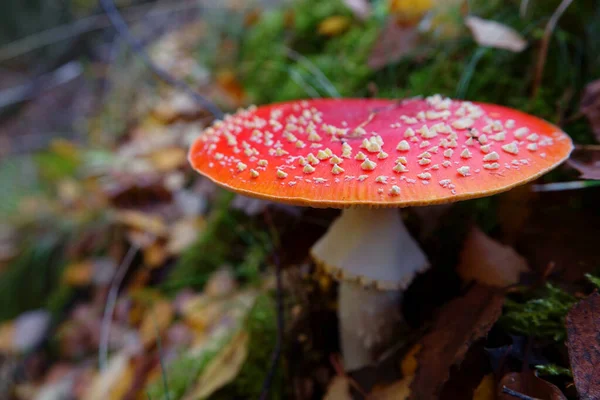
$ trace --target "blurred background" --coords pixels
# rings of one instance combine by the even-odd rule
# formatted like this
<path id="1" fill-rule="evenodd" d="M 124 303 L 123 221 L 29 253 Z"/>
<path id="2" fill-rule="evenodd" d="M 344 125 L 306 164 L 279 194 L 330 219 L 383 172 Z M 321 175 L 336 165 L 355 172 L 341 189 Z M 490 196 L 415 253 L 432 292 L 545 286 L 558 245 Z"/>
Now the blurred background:
<path id="1" fill-rule="evenodd" d="M 564 316 L 578 294 L 591 292 L 595 286 L 585 276 L 600 267 L 597 245 L 600 234 L 599 192 L 600 162 L 600 4 L 593 0 L 178 0 L 2 0 L 0 18 L 0 399 L 259 399 L 264 379 L 271 373 L 270 398 L 348 398 L 347 381 L 340 380 L 335 297 L 336 283 L 308 260 L 308 247 L 321 235 L 338 212 L 284 207 L 225 193 L 192 172 L 187 163 L 187 148 L 215 118 L 195 97 L 156 74 L 156 67 L 228 113 L 245 106 L 302 98 L 333 97 L 371 97 L 400 98 L 440 94 L 454 98 L 508 105 L 555 123 L 571 136 L 577 147 L 567 164 L 520 190 L 443 209 L 407 213 L 407 222 L 427 249 L 451 255 L 418 282 L 403 307 L 417 333 L 461 288 L 454 264 L 470 223 L 525 256 L 534 275 L 508 303 L 487 347 L 503 347 L 510 338 L 535 338 L 544 356 L 524 362 L 522 353 L 509 355 L 539 371 L 569 398 L 578 398 L 566 352 Z M 113 4 L 150 58 L 146 61 L 113 26 L 102 5 Z M 285 297 L 278 302 L 273 274 L 274 252 L 284 273 Z M 405 370 L 380 382 L 371 375 L 357 398 L 398 380 Z M 279 333 L 283 336 L 283 357 L 275 368 L 269 362 Z M 448 398 L 470 398 L 483 376 L 473 374 L 470 395 L 447 394 Z M 396 366 L 405 358 L 411 343 L 402 343 L 393 361 Z M 277 323 L 277 302 L 285 309 L 285 329 Z M 264 218 L 266 208 L 272 209 L 272 221 Z M 395 388 L 396 398 L 409 389 Z M 486 363 L 488 372 L 503 376 Z M 298 244 L 298 232 L 308 233 Z"/>

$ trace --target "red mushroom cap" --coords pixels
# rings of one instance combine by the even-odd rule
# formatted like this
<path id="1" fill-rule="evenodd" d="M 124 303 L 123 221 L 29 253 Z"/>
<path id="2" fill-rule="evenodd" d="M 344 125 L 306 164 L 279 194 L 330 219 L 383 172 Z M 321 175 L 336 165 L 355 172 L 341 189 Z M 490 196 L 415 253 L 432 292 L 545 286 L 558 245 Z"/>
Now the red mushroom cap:
<path id="1" fill-rule="evenodd" d="M 557 127 L 545 121 L 519 111 L 495 105 L 452 100 L 437 95 L 422 99 L 411 99 L 402 101 L 375 99 L 320 99 L 282 103 L 241 110 L 208 128 L 191 147 L 189 159 L 195 169 L 221 186 L 245 195 L 296 205 L 319 207 L 379 206 L 396 207 L 442 203 L 486 196 L 503 191 L 532 180 L 550 170 L 566 159 L 573 148 L 570 138 Z"/>

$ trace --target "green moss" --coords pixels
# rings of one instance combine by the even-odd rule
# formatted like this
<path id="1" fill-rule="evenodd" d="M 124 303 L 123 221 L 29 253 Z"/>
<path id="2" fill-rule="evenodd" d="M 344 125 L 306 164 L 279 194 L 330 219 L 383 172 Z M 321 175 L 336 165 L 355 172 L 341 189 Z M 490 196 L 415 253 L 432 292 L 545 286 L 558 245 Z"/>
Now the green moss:
<path id="1" fill-rule="evenodd" d="M 520 300 L 507 299 L 505 303 L 505 311 L 500 321 L 508 331 L 534 337 L 541 338 L 550 339 L 560 343 L 566 338 L 565 319 L 566 315 L 570 309 L 577 301 L 574 296 L 548 283 L 542 289 L 528 296 L 524 299 Z"/>
<path id="2" fill-rule="evenodd" d="M 566 377 L 571 378 L 573 377 L 572 373 L 570 369 L 553 364 L 548 364 L 544 365 L 536 365 L 535 368 L 539 375 L 554 376 L 562 376 Z"/>
<path id="3" fill-rule="evenodd" d="M 244 328 L 249 333 L 248 356 L 235 380 L 214 395 L 213 399 L 258 399 L 261 392 L 263 382 L 267 375 L 270 364 L 270 358 L 277 338 L 276 305 L 274 300 L 268 293 L 258 297 L 246 320 Z M 281 362 L 275 374 L 270 392 L 270 398 L 274 400 L 284 398 L 283 371 Z"/>

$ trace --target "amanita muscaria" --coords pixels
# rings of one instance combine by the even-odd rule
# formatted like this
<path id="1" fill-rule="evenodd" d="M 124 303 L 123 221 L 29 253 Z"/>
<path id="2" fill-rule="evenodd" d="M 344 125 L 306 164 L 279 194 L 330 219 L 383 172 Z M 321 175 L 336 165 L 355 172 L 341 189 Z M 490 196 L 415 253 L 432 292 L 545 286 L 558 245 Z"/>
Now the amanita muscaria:
<path id="1" fill-rule="evenodd" d="M 539 177 L 565 160 L 573 149 L 571 139 L 555 125 L 522 112 L 496 105 L 453 100 L 435 95 L 424 99 L 393 100 L 375 99 L 322 99 L 295 101 L 245 109 L 216 122 L 199 137 L 190 150 L 189 160 L 196 170 L 224 188 L 245 195 L 300 206 L 343 208 L 342 214 L 311 250 L 312 258 L 341 280 L 339 308 L 341 342 L 345 368 L 352 371 L 369 364 L 390 345 L 396 328 L 402 320 L 399 309 L 402 293 L 417 273 L 429 268 L 427 258 L 405 228 L 397 208 L 445 203 L 486 196 L 505 191 Z"/>

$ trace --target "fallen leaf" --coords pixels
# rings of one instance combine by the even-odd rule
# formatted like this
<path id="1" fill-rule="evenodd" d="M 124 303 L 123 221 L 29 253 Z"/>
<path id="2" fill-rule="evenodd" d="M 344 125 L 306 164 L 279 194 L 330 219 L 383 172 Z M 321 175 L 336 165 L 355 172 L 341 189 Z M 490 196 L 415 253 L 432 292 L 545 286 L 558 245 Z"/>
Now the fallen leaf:
<path id="1" fill-rule="evenodd" d="M 222 267 L 211 275 L 205 285 L 204 292 L 207 296 L 216 297 L 214 298 L 221 297 L 233 294 L 234 290 L 237 289 L 237 283 L 233 272 L 231 268 L 226 267 Z"/>
<path id="2" fill-rule="evenodd" d="M 520 394 L 543 400 L 566 400 L 564 394 L 554 385 L 538 377 L 532 371 L 526 371 L 519 373 L 514 372 L 506 374 L 498 384 L 497 395 L 497 400 L 515 400 L 516 397 L 506 392 L 506 388 Z"/>
<path id="3" fill-rule="evenodd" d="M 184 397 L 184 400 L 192 400 L 208 398 L 212 394 L 230 382 L 236 377 L 245 361 L 248 353 L 248 342 L 249 336 L 245 331 L 240 331 L 220 352 L 206 367 L 196 382 L 194 389 L 189 394 Z"/>
<path id="4" fill-rule="evenodd" d="M 505 25 L 492 20 L 488 20 L 473 16 L 469 16 L 465 18 L 465 23 L 470 30 L 475 40 L 480 46 L 489 47 L 507 50 L 514 52 L 521 52 L 526 48 L 527 43 L 519 33 L 513 29 Z"/>
<path id="5" fill-rule="evenodd" d="M 581 399 L 600 399 L 600 294 L 595 292 L 575 305 L 569 312 L 566 318 L 567 336 L 567 345 L 571 367 L 574 378 L 574 382 Z"/>
<path id="6" fill-rule="evenodd" d="M 164 148 L 151 154 L 149 157 L 152 164 L 158 171 L 163 172 L 168 172 L 183 166 L 187 164 L 187 152 L 183 148 L 177 147 L 171 147 L 169 148 Z"/>
<path id="7" fill-rule="evenodd" d="M 118 211 L 115 216 L 116 221 L 124 224 L 131 228 L 157 236 L 165 236 L 167 232 L 167 227 L 164 221 L 160 216 L 132 210 L 125 210 L 123 211 Z"/>
<path id="8" fill-rule="evenodd" d="M 581 174 L 580 178 L 583 179 L 600 180 L 600 151 L 596 150 L 575 150 L 567 161 L 568 165 L 580 172 Z M 599 118 L 599 126 L 600 124 L 600 116 Z"/>
<path id="9" fill-rule="evenodd" d="M 143 253 L 144 264 L 148 267 L 152 269 L 161 267 L 164 263 L 168 257 L 168 253 L 165 248 L 163 244 L 157 242 L 153 242 L 149 247 L 144 248 Z"/>
<path id="10" fill-rule="evenodd" d="M 422 399 L 437 398 L 444 384 L 448 380 L 452 366 L 461 362 L 471 345 L 481 337 L 485 336 L 500 316 L 504 300 L 502 292 L 490 287 L 478 284 L 474 286 L 463 296 L 452 301 L 444 306 L 435 321 L 431 331 L 420 341 L 422 348 L 417 357 L 418 365 L 414 380 L 411 386 L 411 399 Z"/>
<path id="11" fill-rule="evenodd" d="M 14 334 L 15 329 L 13 321 L 8 321 L 0 324 L 0 353 L 11 354 L 14 350 L 13 340 Z"/>
<path id="12" fill-rule="evenodd" d="M 596 140 L 600 142 L 600 80 L 596 80 L 587 84 L 584 90 L 580 104 L 580 110 L 587 118 L 596 137 Z"/>
<path id="13" fill-rule="evenodd" d="M 162 336 L 169 326 L 174 316 L 174 311 L 169 301 L 165 300 L 159 300 L 147 311 L 142 321 L 139 331 L 141 340 L 144 346 L 151 346 L 156 340 Z"/>
<path id="14" fill-rule="evenodd" d="M 367 62 L 369 67 L 377 70 L 389 64 L 397 61 L 412 51 L 417 47 L 419 40 L 418 32 L 414 26 L 401 26 L 392 18 L 390 18 L 381 32 L 377 41 L 370 54 Z"/>
<path id="15" fill-rule="evenodd" d="M 14 321 L 14 330 L 13 345 L 15 350 L 19 352 L 26 353 L 36 348 L 45 338 L 51 322 L 51 317 L 49 312 L 44 310 L 32 310 L 19 315 Z"/>
<path id="16" fill-rule="evenodd" d="M 414 376 L 409 375 L 398 381 L 390 385 L 386 386 L 382 388 L 377 388 L 372 391 L 368 396 L 368 400 L 404 400 L 409 398 L 410 392 L 410 386 L 414 378 Z"/>
<path id="17" fill-rule="evenodd" d="M 461 253 L 459 263 L 457 267 L 457 272 L 462 279 L 467 282 L 474 280 L 479 283 L 497 287 L 505 287 L 518 283 L 521 274 L 529 270 L 526 260 L 515 251 L 512 247 L 506 246 L 494 240 L 489 237 L 477 227 L 473 227 L 468 235 Z"/>
<path id="18" fill-rule="evenodd" d="M 329 384 L 325 395 L 322 400 L 352 400 L 351 391 L 350 393 L 351 384 L 349 378 L 346 376 L 340 375 L 336 375 Z"/>
<path id="19" fill-rule="evenodd" d="M 484 376 L 479 384 L 475 390 L 473 396 L 473 400 L 495 400 L 495 395 L 496 385 L 495 380 L 493 374 L 489 374 Z"/>
<path id="20" fill-rule="evenodd" d="M 115 400 L 122 399 L 124 394 L 127 392 L 133 378 L 133 369 L 130 363 L 130 357 L 124 353 L 120 353 L 111 358 L 106 368 L 98 373 L 93 380 L 83 396 L 83 400 Z"/>
<path id="21" fill-rule="evenodd" d="M 184 250 L 191 246 L 196 240 L 201 229 L 205 224 L 203 219 L 191 217 L 193 218 L 188 217 L 177 221 L 169 227 L 169 238 L 165 248 L 169 254 L 176 255 L 180 254 Z"/>
<path id="22" fill-rule="evenodd" d="M 343 0 L 343 2 L 353 13 L 358 19 L 364 20 L 371 14 L 372 8 L 370 3 L 366 0 Z"/>

